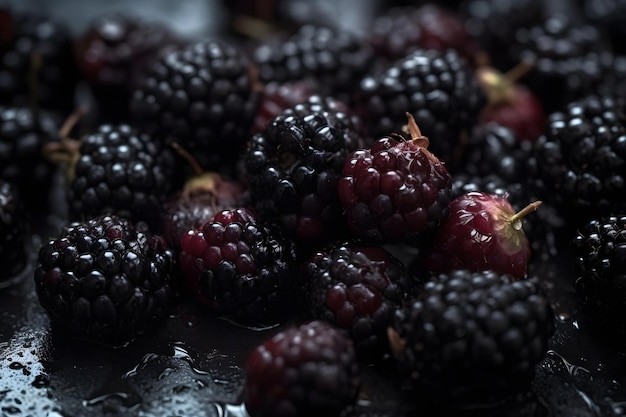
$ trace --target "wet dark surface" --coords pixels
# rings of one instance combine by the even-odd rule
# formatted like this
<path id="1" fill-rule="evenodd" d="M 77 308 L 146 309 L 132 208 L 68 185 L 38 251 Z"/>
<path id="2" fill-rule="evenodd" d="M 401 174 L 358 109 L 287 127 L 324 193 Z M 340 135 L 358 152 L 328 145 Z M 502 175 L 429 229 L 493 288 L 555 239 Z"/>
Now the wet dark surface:
<path id="1" fill-rule="evenodd" d="M 246 416 L 240 403 L 244 378 L 243 364 L 248 351 L 279 329 L 248 329 L 209 315 L 205 308 L 192 300 L 183 300 L 159 328 L 143 335 L 125 347 L 114 348 L 71 339 L 51 328 L 49 320 L 36 298 L 32 276 L 34 258 L 19 283 L 0 292 L 0 416 L 66 417 L 91 416 L 187 416 L 202 417 Z M 537 267 L 554 306 L 557 329 L 545 358 L 539 365 L 530 391 L 515 402 L 466 408 L 446 415 L 465 416 L 520 416 L 597 417 L 626 415 L 626 357 L 590 333 L 571 286 L 572 272 L 567 266 L 565 255 Z M 388 376 L 387 369 L 364 368 L 363 376 L 364 384 L 354 416 L 393 416 L 428 415 L 418 404 L 413 404 Z M 33 246 L 39 243 L 36 237 Z"/>
<path id="2" fill-rule="evenodd" d="M 240 404 L 244 377 L 243 364 L 248 351 L 279 329 L 275 328 L 256 330 L 244 328 L 210 316 L 204 308 L 192 300 L 183 300 L 158 329 L 142 336 L 127 346 L 115 349 L 68 338 L 54 331 L 34 292 L 33 272 L 36 248 L 58 226 L 59 218 L 52 217 L 39 228 L 41 234 L 33 237 L 31 261 L 18 283 L 0 291 L 0 417 L 157 416 L 218 417 L 247 415 Z M 536 266 L 555 309 L 556 331 L 545 359 L 540 363 L 530 391 L 519 401 L 469 408 L 450 414 L 457 416 L 609 417 L 626 415 L 626 356 L 591 334 L 572 287 L 573 275 L 566 252 Z M 208 36 L 218 30 L 220 19 L 206 19 L 207 14 L 216 13 L 216 2 L 195 0 L 172 2 L 166 0 L 134 2 L 115 0 L 100 3 L 63 0 L 47 1 L 42 0 L 28 3 L 67 21 L 76 32 L 85 27 L 91 17 L 103 11 L 126 8 L 148 17 L 165 17 L 181 32 L 192 37 Z M 414 403 L 387 377 L 385 369 L 365 368 L 363 374 L 363 387 L 354 416 L 430 416 L 422 404 Z M 353 1 L 338 1 L 336 7 L 350 8 L 358 14 Z M 350 18 L 357 22 L 359 17 L 353 14 Z"/>

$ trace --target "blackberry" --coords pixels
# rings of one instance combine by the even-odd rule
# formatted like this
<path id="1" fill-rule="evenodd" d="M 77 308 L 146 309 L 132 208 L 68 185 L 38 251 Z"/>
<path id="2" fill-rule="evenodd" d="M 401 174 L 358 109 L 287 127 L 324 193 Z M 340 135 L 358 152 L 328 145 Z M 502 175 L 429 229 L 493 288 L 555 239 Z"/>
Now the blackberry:
<path id="1" fill-rule="evenodd" d="M 267 128 L 274 118 L 280 115 L 283 111 L 296 105 L 306 102 L 309 97 L 315 94 L 316 90 L 312 83 L 305 81 L 292 81 L 283 83 L 274 82 L 264 85 L 260 95 L 259 105 L 253 126 L 253 134 L 261 133 Z"/>
<path id="2" fill-rule="evenodd" d="M 410 114 L 408 128 L 412 139 L 406 140 L 402 137 L 382 137 L 369 149 L 358 150 L 347 158 L 338 185 L 339 196 L 351 231 L 356 236 L 370 242 L 381 243 L 406 243 L 418 245 L 426 240 L 424 236 L 435 229 L 448 214 L 447 207 L 450 201 L 451 178 L 445 165 L 427 149 L 429 142 L 422 134 Z"/>
<path id="3" fill-rule="evenodd" d="M 419 49 L 381 72 L 375 72 L 363 78 L 356 94 L 355 108 L 363 120 L 367 122 L 372 136 L 381 137 L 393 132 L 399 132 L 406 121 L 406 112 L 412 113 L 423 132 L 428 132 L 431 143 L 430 150 L 444 162 L 452 163 L 454 150 L 459 142 L 461 133 L 477 123 L 480 111 L 486 102 L 484 93 L 466 60 L 453 50 L 442 51 Z"/>
<path id="4" fill-rule="evenodd" d="M 590 96 L 584 99 L 570 103 L 564 111 L 552 113 L 549 117 L 545 135 L 539 138 L 535 150 L 536 172 L 533 176 L 538 197 L 556 207 L 568 222 L 575 227 L 595 217 L 621 212 L 625 207 L 626 145 L 626 116 L 623 108 L 614 100 L 609 97 Z"/>
<path id="5" fill-rule="evenodd" d="M 626 47 L 623 40 L 626 35 L 626 30 L 624 26 L 626 22 L 624 16 L 626 16 L 626 3 L 618 0 L 582 0 L 582 9 L 586 18 L 596 26 L 607 31 L 612 49 L 620 53 L 626 53 Z"/>
<path id="6" fill-rule="evenodd" d="M 174 264 L 173 254 L 165 247 L 163 238 L 137 228 L 126 219 L 115 216 L 104 215 L 81 223 L 72 223 L 55 238 L 51 239 L 41 247 L 34 276 L 39 301 L 48 313 L 53 324 L 73 336 L 112 345 L 124 344 L 165 318 L 174 301 L 175 291 L 172 275 Z"/>
<path id="7" fill-rule="evenodd" d="M 452 175 L 451 200 L 470 191 L 478 191 L 507 198 L 516 212 L 522 209 L 530 202 L 538 199 L 531 179 L 537 168 L 533 153 L 533 143 L 520 139 L 513 130 L 495 123 L 474 127 L 460 162 Z M 524 219 L 524 229 L 533 250 L 533 258 L 538 259 L 545 259 L 556 254 L 557 250 L 556 239 L 562 228 L 565 221 L 555 208 L 547 204 L 543 204 L 540 210 Z"/>
<path id="8" fill-rule="evenodd" d="M 448 49 L 453 49 L 466 58 L 469 62 L 473 61 L 478 50 L 478 46 L 475 40 L 469 36 L 459 15 L 451 9 L 446 8 L 436 3 L 427 3 L 420 6 L 391 8 L 382 15 L 378 16 L 371 25 L 371 32 L 368 36 L 368 40 L 378 55 L 384 57 L 390 61 L 394 61 L 403 58 L 416 48 L 433 49 L 444 51 Z"/>
<path id="9" fill-rule="evenodd" d="M 277 416 L 290 417 L 336 416 L 355 403 L 360 386 L 359 366 L 356 360 L 352 342 L 345 332 L 323 321 L 313 321 L 295 326 L 291 326 L 279 332 L 255 348 L 247 357 L 245 365 L 246 377 L 244 393 L 244 404 L 251 417 Z"/>
<path id="10" fill-rule="evenodd" d="M 3 267 L 0 277 L 0 288 L 10 285 L 18 274 L 24 270 L 27 260 L 26 243 L 28 228 L 26 215 L 18 188 L 13 184 L 0 179 L 0 263 Z"/>
<path id="11" fill-rule="evenodd" d="M 60 122 L 55 115 L 42 111 L 34 113 L 28 108 L 10 107 L 0 107 L 0 178 L 15 184 L 19 189 L 27 209 L 38 213 L 45 212 L 48 206 L 46 199 L 52 187 L 52 180 L 55 174 L 55 165 L 42 158 L 42 150 L 48 144 L 57 142 Z"/>
<path id="12" fill-rule="evenodd" d="M 45 15 L 33 12 L 19 12 L 11 11 L 12 24 L 0 43 L 0 105 L 9 106 L 36 106 L 53 111 L 68 112 L 74 107 L 74 97 L 78 76 L 73 54 L 71 33 L 68 28 Z"/>
<path id="13" fill-rule="evenodd" d="M 454 174 L 458 172 L 476 176 L 496 175 L 511 183 L 525 183 L 528 170 L 527 163 L 533 152 L 533 144 L 529 141 L 524 141 L 511 129 L 496 123 L 492 122 L 484 125 L 477 126 L 473 128 L 457 165 L 454 166 Z"/>
<path id="14" fill-rule="evenodd" d="M 543 19 L 540 24 L 518 29 L 515 36 L 515 41 L 508 49 L 514 62 L 528 61 L 533 63 L 533 69 L 522 79 L 540 99 L 548 113 L 560 110 L 569 102 L 588 95 L 603 79 L 603 69 L 601 63 L 601 55 L 609 49 L 605 39 L 597 28 L 583 21 L 560 14 L 555 14 Z"/>
<path id="15" fill-rule="evenodd" d="M 285 319 L 286 314 L 291 311 L 289 299 L 293 285 L 292 269 L 296 259 L 295 244 L 289 239 L 285 238 L 280 230 L 272 225 L 258 221 L 254 213 L 246 208 L 219 211 L 213 219 L 204 223 L 200 229 L 189 230 L 181 239 L 180 265 L 189 288 L 200 300 L 208 304 L 215 311 L 244 324 L 259 325 L 274 324 Z"/>
<path id="16" fill-rule="evenodd" d="M 71 220 L 79 221 L 110 212 L 126 218 L 133 222 L 144 221 L 154 230 L 156 230 L 164 201 L 172 188 L 177 184 L 176 166 L 173 153 L 168 149 L 162 147 L 147 134 L 139 132 L 127 124 L 103 124 L 92 133 L 84 135 L 80 141 L 65 138 L 45 150 L 51 159 L 67 163 L 69 216 Z"/>
<path id="17" fill-rule="evenodd" d="M 623 104 L 626 99 L 626 55 L 615 55 L 611 53 L 604 53 L 601 57 L 601 63 L 604 69 L 602 80 L 596 89 L 596 94 L 600 96 L 612 96 L 619 100 Z"/>
<path id="18" fill-rule="evenodd" d="M 465 29 L 470 36 L 478 41 L 482 48 L 488 55 L 494 66 L 502 70 L 518 63 L 520 61 L 512 61 L 508 54 L 508 50 L 515 40 L 515 33 L 517 29 L 533 25 L 543 16 L 544 4 L 541 0 L 465 0 L 459 5 L 458 12 L 465 21 Z"/>
<path id="19" fill-rule="evenodd" d="M 456 270 L 450 273 L 434 275 L 413 303 L 406 308 L 397 311 L 395 323 L 389 333 L 391 346 L 402 367 L 407 370 L 420 395 L 446 406 L 495 401 L 517 392 L 527 390 L 533 377 L 535 367 L 544 357 L 549 339 L 554 329 L 553 316 L 549 301 L 543 294 L 536 280 L 516 280 L 508 275 L 502 275 L 491 271 L 475 272 Z"/>
<path id="20" fill-rule="evenodd" d="M 563 219 L 554 208 L 543 203 L 541 209 L 536 211 L 533 215 L 524 218 L 523 228 L 531 247 L 531 256 L 530 261 L 534 267 L 535 261 L 547 261 L 559 252 L 560 245 L 557 244 L 561 235 L 564 223 Z M 495 174 L 483 176 L 474 176 L 464 173 L 456 173 L 453 178 L 450 196 L 452 201 L 463 194 L 471 192 L 480 192 L 508 199 L 515 213 L 522 210 L 529 201 L 536 200 L 522 182 L 510 182 Z"/>
<path id="21" fill-rule="evenodd" d="M 216 170 L 233 164 L 243 150 L 244 145 L 247 140 L 256 111 L 258 99 L 246 56 L 230 44 L 218 41 L 209 40 L 190 44 L 167 54 L 147 69 L 144 79 L 133 93 L 131 99 L 131 119 L 139 129 L 164 142 L 177 141 L 188 151 L 193 154 L 203 168 L 207 170 Z"/>
<path id="22" fill-rule="evenodd" d="M 177 251 L 181 250 L 181 239 L 190 229 L 200 229 L 205 222 L 211 220 L 219 212 L 226 209 L 232 209 L 245 206 L 247 202 L 247 197 L 245 193 L 243 184 L 215 173 L 204 173 L 187 181 L 185 188 L 181 191 L 167 198 L 163 210 L 159 227 L 161 234 L 171 248 Z"/>
<path id="23" fill-rule="evenodd" d="M 348 232 L 336 188 L 343 165 L 349 153 L 362 146 L 364 140 L 359 133 L 358 119 L 340 110 L 337 101 L 330 98 L 324 99 L 319 96 L 312 96 L 306 102 L 288 109 L 274 119 L 264 132 L 253 137 L 245 154 L 245 177 L 249 186 L 251 201 L 260 215 L 277 221 L 289 236 L 303 243 L 321 242 L 338 238 Z"/>
<path id="24" fill-rule="evenodd" d="M 108 13 L 97 17 L 88 27 L 86 31 L 76 40 L 75 53 L 78 69 L 83 78 L 88 84 L 95 99 L 101 123 L 119 123 L 129 120 L 129 106 L 131 94 L 147 68 L 177 42 L 167 26 L 142 21 L 134 16 L 118 13 Z"/>
<path id="25" fill-rule="evenodd" d="M 417 283 L 406 272 L 402 263 L 383 248 L 378 246 L 367 246 L 346 242 L 316 252 L 300 266 L 299 279 L 299 294 L 298 313 L 304 320 L 324 320 L 336 326 L 347 330 L 355 345 L 357 353 L 365 360 L 372 361 L 382 358 L 387 349 L 386 330 L 391 323 L 395 309 L 403 305 L 409 294 L 416 293 Z"/>
<path id="26" fill-rule="evenodd" d="M 623 319 L 626 309 L 626 218 L 623 214 L 607 217 L 602 217 L 591 220 L 579 228 L 577 234 L 572 240 L 572 246 L 576 273 L 575 288 L 584 307 L 589 314 L 591 319 L 589 326 L 603 336 L 617 342 L 623 347 L 626 340 L 626 325 Z"/>
<path id="27" fill-rule="evenodd" d="M 254 53 L 254 60 L 258 70 L 260 80 L 264 83 L 309 80 L 318 88 L 321 95 L 334 96 L 349 103 L 351 93 L 373 63 L 373 52 L 364 40 L 358 38 L 350 32 L 323 26 L 311 25 L 303 25 L 297 32 L 286 39 L 277 39 L 258 46 Z"/>

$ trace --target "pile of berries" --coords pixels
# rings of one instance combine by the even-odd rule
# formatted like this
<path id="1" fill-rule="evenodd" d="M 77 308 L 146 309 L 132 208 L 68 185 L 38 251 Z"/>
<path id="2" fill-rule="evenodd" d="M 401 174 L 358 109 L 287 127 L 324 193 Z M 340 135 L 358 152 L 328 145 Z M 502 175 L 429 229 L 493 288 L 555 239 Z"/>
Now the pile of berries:
<path id="1" fill-rule="evenodd" d="M 537 265 L 556 253 L 578 266 L 575 287 L 596 331 L 613 327 L 611 342 L 623 349 L 626 331 L 618 317 L 625 311 L 626 241 L 626 58 L 616 33 L 599 30 L 609 17 L 588 13 L 595 1 L 567 2 L 568 15 L 537 0 L 525 0 L 523 9 L 499 0 L 463 0 L 457 9 L 432 3 L 386 9 L 371 22 L 376 28 L 369 37 L 335 23 L 293 21 L 277 12 L 255 17 L 246 1 L 239 2 L 246 19 L 265 29 L 253 37 L 234 24 L 210 39 L 180 39 L 170 27 L 121 14 L 102 16 L 73 38 L 60 22 L 0 7 L 0 259 L 6 267 L 0 280 L 9 280 L 31 265 L 39 300 L 56 330 L 66 335 L 119 346 L 157 329 L 172 309 L 191 302 L 202 305 L 206 314 L 248 326 L 280 326 L 276 334 L 254 349 L 246 361 L 245 405 L 251 417 L 341 415 L 357 407 L 363 367 L 385 365 L 415 401 L 427 400 L 445 414 L 452 407 L 472 407 L 475 402 L 498 403 L 531 389 L 535 366 L 544 359 L 554 330 L 552 303 Z M 62 228 L 33 226 L 61 206 Z M 28 233 L 44 234 L 37 256 L 28 256 Z M 81 108 L 76 86 L 89 94 L 91 107 Z M 47 195 L 54 186 L 62 204 L 50 203 Z M 242 18 L 236 6 L 229 11 L 233 19 Z M 625 24 L 613 15 L 611 28 Z"/>

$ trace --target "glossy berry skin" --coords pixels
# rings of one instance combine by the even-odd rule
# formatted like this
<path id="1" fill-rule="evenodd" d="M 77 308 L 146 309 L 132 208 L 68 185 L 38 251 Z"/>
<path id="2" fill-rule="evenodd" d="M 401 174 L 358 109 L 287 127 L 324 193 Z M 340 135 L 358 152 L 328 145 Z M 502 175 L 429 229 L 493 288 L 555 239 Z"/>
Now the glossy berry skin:
<path id="1" fill-rule="evenodd" d="M 246 378 L 244 394 L 244 402 L 247 410 L 251 417 L 302 417 L 337 416 L 347 407 L 355 402 L 360 384 L 359 369 L 352 342 L 345 332 L 323 321 L 312 321 L 296 326 L 292 326 L 279 332 L 255 348 L 249 355 L 245 364 Z"/>
<path id="2" fill-rule="evenodd" d="M 406 112 L 412 113 L 422 131 L 426 132 L 431 142 L 430 148 L 443 162 L 452 163 L 463 132 L 468 130 L 477 123 L 480 112 L 486 101 L 485 94 L 479 85 L 473 69 L 470 65 L 459 53 L 451 49 L 444 51 L 419 48 L 382 70 L 373 69 L 361 80 L 359 88 L 355 92 L 354 108 L 366 124 L 373 137 L 379 138 L 394 132 L 399 132 L 406 123 Z"/>
<path id="3" fill-rule="evenodd" d="M 245 187 L 239 182 L 215 173 L 207 173 L 198 177 L 190 179 L 187 183 L 190 187 L 168 198 L 164 205 L 159 225 L 160 233 L 172 248 L 178 252 L 181 248 L 181 239 L 189 230 L 198 229 L 207 221 L 211 220 L 220 211 L 244 206 L 246 201 Z M 195 179 L 200 181 L 194 185 Z"/>
<path id="4" fill-rule="evenodd" d="M 518 279 L 524 279 L 531 253 L 529 243 L 523 230 L 521 220 L 508 221 L 516 213 L 507 198 L 480 192 L 469 192 L 454 199 L 450 204 L 450 213 L 436 231 L 432 246 L 425 253 L 422 260 L 425 267 L 435 273 L 442 273 L 458 269 L 468 269 L 472 271 L 492 270 L 502 274 L 508 274 Z"/>
<path id="5" fill-rule="evenodd" d="M 417 291 L 417 280 L 413 280 L 405 270 L 401 262 L 380 246 L 364 246 L 352 243 L 343 243 L 315 253 L 301 265 L 298 276 L 300 300 L 297 311 L 302 318 L 310 320 L 318 319 L 327 321 L 340 328 L 348 330 L 359 356 L 368 361 L 380 359 L 386 351 L 386 330 L 391 321 L 394 311 L 406 301 L 408 295 Z"/>
<path id="6" fill-rule="evenodd" d="M 39 252 L 34 278 L 39 301 L 49 314 L 51 321 L 64 331 L 73 336 L 112 345 L 121 345 L 130 341 L 150 327 L 163 320 L 174 302 L 175 288 L 172 275 L 175 259 L 160 236 L 138 229 L 128 220 L 115 216 L 105 215 L 80 223 L 72 223 L 56 237 L 43 244 Z"/>
<path id="7" fill-rule="evenodd" d="M 449 273 L 435 275 L 426 283 L 422 292 L 406 307 L 397 311 L 395 321 L 389 332 L 390 344 L 402 370 L 414 384 L 415 395 L 423 401 L 436 403 L 439 407 L 452 409 L 473 404 L 504 401 L 510 395 L 528 390 L 534 375 L 536 366 L 544 357 L 548 348 L 548 341 L 554 330 L 553 313 L 549 302 L 536 279 L 517 280 L 509 275 L 489 271 L 473 272 L 466 270 L 456 270 Z"/>
<path id="8" fill-rule="evenodd" d="M 26 208 L 30 210 L 42 213 L 48 209 L 47 198 L 50 192 L 53 178 L 57 168 L 42 156 L 42 150 L 48 144 L 58 141 L 58 133 L 60 126 L 60 120 L 50 113 L 43 111 L 35 113 L 27 107 L 0 107 L 0 178 L 13 183 L 19 188 Z"/>
<path id="9" fill-rule="evenodd" d="M 207 304 L 214 311 L 246 324 L 255 325 L 263 325 L 274 324 L 288 316 L 284 313 L 290 309 L 288 298 L 293 285 L 292 270 L 296 260 L 295 246 L 291 240 L 284 238 L 280 230 L 271 225 L 258 222 L 255 214 L 251 210 L 238 208 L 219 212 L 199 229 L 189 230 L 181 239 L 180 265 L 190 291 L 201 301 Z"/>
<path id="10" fill-rule="evenodd" d="M 163 56 L 146 70 L 142 81 L 133 92 L 130 105 L 131 121 L 136 127 L 162 142 L 175 141 L 194 156 L 204 170 L 218 170 L 226 166 L 233 165 L 245 146 L 258 104 L 258 97 L 249 66 L 249 62 L 245 54 L 229 43 L 213 40 L 205 40 L 191 43 L 173 50 Z"/>
<path id="11" fill-rule="evenodd" d="M 128 124 L 111 125 L 105 124 L 97 128 L 94 132 L 84 136 L 80 143 L 79 156 L 74 169 L 74 175 L 69 184 L 68 199 L 72 220 L 89 218 L 108 213 L 115 213 L 134 222 L 143 221 L 156 230 L 163 203 L 172 186 L 176 186 L 176 167 L 172 151 L 162 147 L 148 135 L 139 132 Z"/>
<path id="12" fill-rule="evenodd" d="M 245 155 L 245 176 L 254 208 L 260 215 L 277 223 L 288 235 L 304 245 L 323 243 L 345 236 L 347 230 L 338 195 L 337 186 L 344 163 L 349 154 L 364 145 L 358 118 L 344 111 L 341 102 L 330 97 L 311 96 L 308 100 L 286 110 L 273 120 L 261 134 L 255 135 L 249 143 Z"/>
<path id="13" fill-rule="evenodd" d="M 590 329 L 623 347 L 626 342 L 626 325 L 623 318 L 626 313 L 626 286 L 624 285 L 626 268 L 626 217 L 621 215 L 592 219 L 577 230 L 577 234 L 571 241 L 576 271 L 575 287 L 581 301 L 591 320 L 588 324 Z"/>
<path id="14" fill-rule="evenodd" d="M 593 95 L 571 103 L 565 108 L 549 115 L 545 133 L 538 139 L 534 151 L 536 162 L 536 172 L 532 177 L 539 197 L 557 208 L 569 224 L 575 228 L 597 217 L 618 214 L 626 209 L 626 113 L 619 99 L 614 99 L 608 96 Z"/>
<path id="15" fill-rule="evenodd" d="M 445 164 L 440 161 L 424 147 L 410 140 L 406 141 L 396 137 L 383 137 L 373 144 L 370 149 L 357 150 L 346 160 L 338 186 L 340 200 L 351 230 L 357 236 L 371 242 L 383 243 L 396 242 L 414 243 L 419 241 L 422 234 L 432 230 L 447 216 L 451 179 Z"/>

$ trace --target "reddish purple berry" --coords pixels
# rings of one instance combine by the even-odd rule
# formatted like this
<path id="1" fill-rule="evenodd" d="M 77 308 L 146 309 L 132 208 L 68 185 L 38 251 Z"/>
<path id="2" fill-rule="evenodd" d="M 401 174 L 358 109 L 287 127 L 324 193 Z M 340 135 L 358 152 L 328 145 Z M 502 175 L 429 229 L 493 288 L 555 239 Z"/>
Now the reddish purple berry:
<path id="1" fill-rule="evenodd" d="M 359 372 L 352 342 L 345 332 L 323 321 L 314 321 L 288 328 L 276 334 L 254 349 L 248 357 L 245 365 L 246 375 L 244 403 L 251 417 L 302 417 L 337 416 L 343 410 L 355 402 L 360 384 Z"/>
<path id="2" fill-rule="evenodd" d="M 447 215 L 452 181 L 445 164 L 426 149 L 429 140 L 422 136 L 413 118 L 409 116 L 412 140 L 402 141 L 395 137 L 382 137 L 369 149 L 356 150 L 347 160 L 343 169 L 343 175 L 338 184 L 339 196 L 351 229 L 354 234 L 371 242 L 381 243 L 386 242 L 417 242 L 422 234 L 433 229 Z"/>

